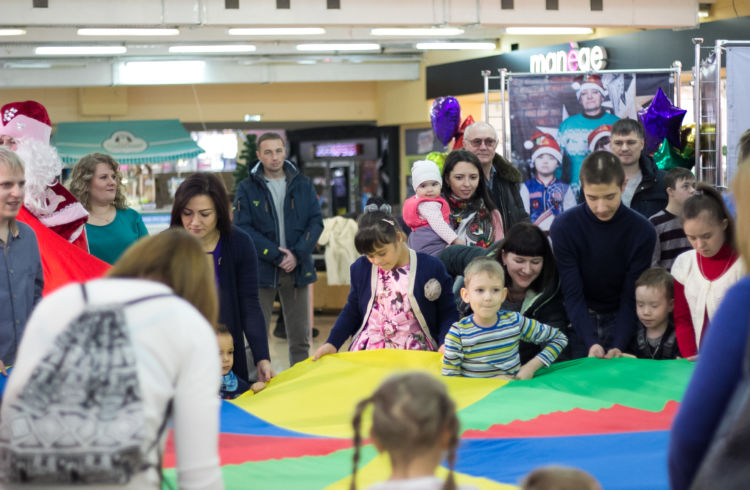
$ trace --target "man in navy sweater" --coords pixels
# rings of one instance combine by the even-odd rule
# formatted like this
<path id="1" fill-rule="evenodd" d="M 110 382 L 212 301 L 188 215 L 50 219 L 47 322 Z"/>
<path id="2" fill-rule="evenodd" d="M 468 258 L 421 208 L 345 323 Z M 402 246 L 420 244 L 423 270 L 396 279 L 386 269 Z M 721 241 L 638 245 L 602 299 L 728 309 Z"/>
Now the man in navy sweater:
<path id="1" fill-rule="evenodd" d="M 621 203 L 625 179 L 624 171 L 618 157 L 606 151 L 599 151 L 587 156 L 579 172 L 585 203 L 563 213 L 556 218 L 551 228 L 551 238 L 563 289 L 565 308 L 577 335 L 571 342 L 571 354 L 576 358 L 585 356 L 603 358 L 619 357 L 628 345 L 635 330 L 636 320 L 634 285 L 637 278 L 650 264 L 656 238 L 655 230 L 647 219 Z"/>

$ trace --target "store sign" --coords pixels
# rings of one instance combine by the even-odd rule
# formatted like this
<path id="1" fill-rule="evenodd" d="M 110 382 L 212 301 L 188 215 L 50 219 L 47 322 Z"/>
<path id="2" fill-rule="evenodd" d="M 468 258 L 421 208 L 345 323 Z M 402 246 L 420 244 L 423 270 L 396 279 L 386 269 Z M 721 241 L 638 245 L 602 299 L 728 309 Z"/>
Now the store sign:
<path id="1" fill-rule="evenodd" d="M 330 144 L 318 144 L 314 145 L 314 155 L 316 158 L 337 157 L 349 157 L 358 156 L 363 153 L 363 145 L 359 143 L 332 143 Z"/>
<path id="2" fill-rule="evenodd" d="M 576 44 L 571 42 L 571 49 L 567 52 L 563 50 L 533 55 L 530 58 L 530 73 L 537 73 L 562 72 L 577 72 L 598 71 L 606 68 L 606 50 L 602 47 L 598 45 L 591 47 L 578 48 Z"/>

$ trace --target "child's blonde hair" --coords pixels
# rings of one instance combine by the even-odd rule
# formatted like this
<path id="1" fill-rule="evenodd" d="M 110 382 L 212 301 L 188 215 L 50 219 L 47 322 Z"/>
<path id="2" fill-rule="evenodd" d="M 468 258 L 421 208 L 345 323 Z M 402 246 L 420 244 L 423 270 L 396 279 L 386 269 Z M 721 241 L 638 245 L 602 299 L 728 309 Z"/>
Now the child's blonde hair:
<path id="1" fill-rule="evenodd" d="M 453 473 L 456 452 L 459 440 L 459 423 L 455 409 L 455 405 L 442 382 L 431 376 L 423 373 L 413 372 L 392 376 L 383 382 L 373 395 L 359 402 L 356 407 L 352 423 L 354 428 L 354 444 L 353 471 L 350 489 L 356 490 L 356 475 L 362 438 L 360 432 L 362 415 L 369 404 L 373 405 L 372 437 L 377 439 L 383 450 L 389 453 L 391 457 L 409 461 L 422 450 L 432 448 L 440 444 L 443 437 L 448 433 L 448 461 L 450 472 L 443 487 L 444 490 L 455 490 L 456 486 Z"/>
<path id="2" fill-rule="evenodd" d="M 547 466 L 532 471 L 523 481 L 521 488 L 523 490 L 601 490 L 601 486 L 595 478 L 586 472 L 582 470 L 574 468 L 559 466 Z"/>
<path id="3" fill-rule="evenodd" d="M 472 277 L 482 272 L 487 274 L 492 277 L 497 277 L 504 288 L 505 282 L 505 276 L 504 271 L 501 265 L 494 257 L 484 256 L 480 256 L 471 260 L 464 270 L 464 279 L 465 285 L 468 285 Z"/>

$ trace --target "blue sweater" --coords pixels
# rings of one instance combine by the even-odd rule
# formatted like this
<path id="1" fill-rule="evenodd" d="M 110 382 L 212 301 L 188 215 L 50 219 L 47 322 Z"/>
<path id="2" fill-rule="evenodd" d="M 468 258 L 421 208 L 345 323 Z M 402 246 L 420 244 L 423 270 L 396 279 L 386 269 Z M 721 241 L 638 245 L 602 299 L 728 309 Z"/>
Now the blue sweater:
<path id="1" fill-rule="evenodd" d="M 246 337 L 256 363 L 261 360 L 270 358 L 264 318 L 259 302 L 258 289 L 258 260 L 255 246 L 250 236 L 237 227 L 233 225 L 229 236 L 221 236 L 221 259 L 219 263 L 219 290 L 220 322 L 225 324 L 233 337 L 235 355 L 232 371 L 243 380 L 248 380 L 248 368 L 245 354 L 244 337 Z"/>
<path id="2" fill-rule="evenodd" d="M 697 472 L 734 392 L 742 377 L 742 368 L 750 323 L 750 308 L 747 303 L 750 296 L 750 277 L 744 277 L 727 292 L 708 329 L 701 348 L 698 362 L 671 430 L 668 461 L 671 486 L 674 490 L 688 489 Z"/>
<path id="3" fill-rule="evenodd" d="M 647 219 L 621 204 L 610 221 L 600 221 L 584 203 L 556 217 L 551 228 L 551 236 L 554 254 L 560 274 L 566 310 L 575 330 L 583 340 L 587 349 L 596 344 L 601 344 L 595 325 L 589 314 L 589 309 L 602 313 L 617 313 L 612 346 L 624 350 L 629 345 L 636 323 L 634 285 L 639 275 L 650 266 L 656 239 L 655 229 Z"/>
<path id="4" fill-rule="evenodd" d="M 410 250 L 410 274 L 416 274 L 414 285 L 410 299 L 411 305 L 423 329 L 427 330 L 437 345 L 442 345 L 446 334 L 454 322 L 458 321 L 458 314 L 452 292 L 452 281 L 441 261 L 429 255 Z M 365 325 L 374 301 L 373 280 L 373 272 L 378 268 L 368 261 L 366 257 L 361 257 L 350 266 L 351 287 L 347 302 L 326 341 L 339 349 L 349 337 L 358 333 Z M 425 284 L 431 279 L 436 279 L 441 285 L 440 297 L 432 302 L 425 297 Z M 417 307 L 421 313 L 422 317 L 417 313 Z"/>

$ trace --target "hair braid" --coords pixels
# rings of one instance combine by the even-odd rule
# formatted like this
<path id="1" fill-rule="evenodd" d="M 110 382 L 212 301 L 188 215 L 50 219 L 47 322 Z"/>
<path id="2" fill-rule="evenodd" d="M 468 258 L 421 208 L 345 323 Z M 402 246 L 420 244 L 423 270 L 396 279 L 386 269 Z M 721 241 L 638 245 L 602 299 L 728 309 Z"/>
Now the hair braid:
<path id="1" fill-rule="evenodd" d="M 366 406 L 374 400 L 372 396 L 361 401 L 356 405 L 355 412 L 352 422 L 354 433 L 353 443 L 354 447 L 352 476 L 351 479 L 350 490 L 356 490 L 356 475 L 360 455 L 361 437 L 361 432 L 360 434 L 362 416 Z"/>

